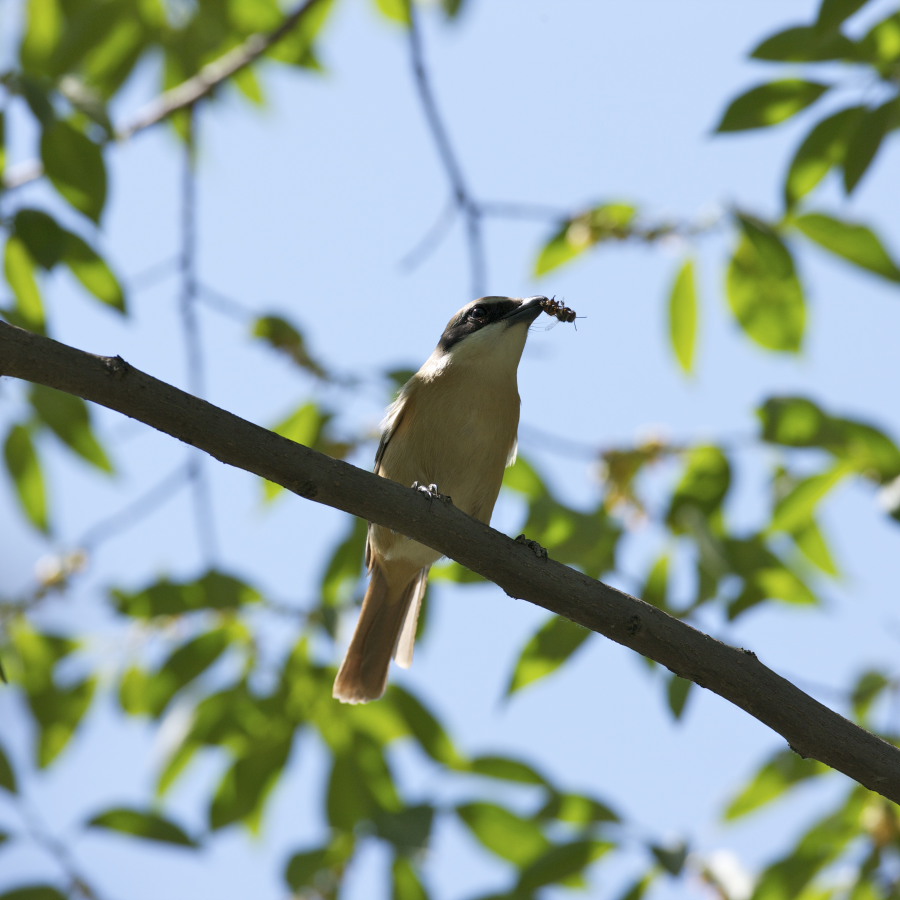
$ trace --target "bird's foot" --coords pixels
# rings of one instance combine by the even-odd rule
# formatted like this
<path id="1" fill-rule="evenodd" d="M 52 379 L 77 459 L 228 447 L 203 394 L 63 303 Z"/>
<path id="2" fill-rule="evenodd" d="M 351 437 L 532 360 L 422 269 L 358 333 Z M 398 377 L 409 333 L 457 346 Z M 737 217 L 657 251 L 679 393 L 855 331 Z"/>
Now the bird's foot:
<path id="1" fill-rule="evenodd" d="M 432 483 L 426 486 L 416 481 L 412 484 L 412 488 L 424 494 L 429 500 L 438 500 L 444 503 L 452 504 L 452 499 L 449 495 L 445 495 L 440 493 L 437 485 Z"/>
<path id="2" fill-rule="evenodd" d="M 524 545 L 530 549 L 539 559 L 548 559 L 548 551 L 536 541 L 530 539 L 523 533 L 516 537 L 516 542 Z"/>

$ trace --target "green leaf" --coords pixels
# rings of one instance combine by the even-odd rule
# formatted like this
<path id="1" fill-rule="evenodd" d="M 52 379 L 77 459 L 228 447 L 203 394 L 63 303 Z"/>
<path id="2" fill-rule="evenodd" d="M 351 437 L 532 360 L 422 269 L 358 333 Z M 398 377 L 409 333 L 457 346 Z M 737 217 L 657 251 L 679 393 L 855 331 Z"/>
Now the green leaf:
<path id="1" fill-rule="evenodd" d="M 771 443 L 794 447 L 803 447 L 822 446 L 826 440 L 829 418 L 814 402 L 802 397 L 772 397 L 765 401 L 756 412 L 762 424 L 762 439 Z"/>
<path id="2" fill-rule="evenodd" d="M 392 872 L 392 891 L 391 900 L 428 900 L 428 895 L 411 861 L 403 856 L 396 856 L 393 863 Z"/>
<path id="3" fill-rule="evenodd" d="M 690 374 L 693 368 L 697 337 L 698 315 L 698 303 L 694 259 L 687 259 L 680 268 L 672 287 L 669 302 L 669 329 L 671 342 L 678 361 L 684 372 Z"/>
<path id="4" fill-rule="evenodd" d="M 286 354 L 295 364 L 320 378 L 327 378 L 327 372 L 309 353 L 304 336 L 295 326 L 281 316 L 269 315 L 255 319 L 252 329 L 252 335 L 264 341 L 274 348 Z"/>
<path id="5" fill-rule="evenodd" d="M 14 771 L 7 755 L 1 745 L 0 748 L 0 787 L 11 793 L 18 793 L 17 781 Z"/>
<path id="6" fill-rule="evenodd" d="M 21 326 L 42 334 L 45 328 L 45 317 L 41 295 L 35 275 L 35 264 L 22 238 L 13 234 L 7 240 L 4 253 L 4 272 L 5 278 L 16 299 L 17 317 Z"/>
<path id="7" fill-rule="evenodd" d="M 41 210 L 27 208 L 18 210 L 14 218 L 13 230 L 25 245 L 32 260 L 46 270 L 52 269 L 59 261 L 63 251 L 64 231 L 52 217 Z"/>
<path id="8" fill-rule="evenodd" d="M 68 900 L 68 895 L 63 893 L 51 885 L 31 885 L 11 890 L 0 895 L 0 900 Z"/>
<path id="9" fill-rule="evenodd" d="M 900 101 L 895 97 L 880 106 L 866 110 L 865 114 L 848 143 L 843 164 L 845 192 L 849 195 L 853 192 L 869 168 L 880 148 L 884 138 L 900 121 Z"/>
<path id="10" fill-rule="evenodd" d="M 672 497 L 666 517 L 666 523 L 677 535 L 691 531 L 695 518 L 708 519 L 719 513 L 731 483 L 731 468 L 728 458 L 720 448 L 713 445 L 700 445 L 689 452 L 684 473 Z"/>
<path id="11" fill-rule="evenodd" d="M 682 843 L 672 846 L 663 846 L 651 844 L 649 848 L 657 862 L 668 874 L 676 877 L 682 874 L 688 855 L 688 850 L 687 845 Z"/>
<path id="12" fill-rule="evenodd" d="M 49 67 L 65 27 L 65 20 L 59 0 L 28 0 L 26 26 L 20 52 L 23 67 L 38 74 L 44 74 Z"/>
<path id="13" fill-rule="evenodd" d="M 734 99 L 726 110 L 716 129 L 720 133 L 772 126 L 788 119 L 812 104 L 829 89 L 829 85 L 798 79 L 785 79 L 760 85 L 751 89 Z"/>
<path id="14" fill-rule="evenodd" d="M 788 28 L 772 35 L 761 42 L 750 54 L 752 58 L 769 61 L 790 62 L 811 62 L 846 59 L 852 57 L 854 50 L 854 43 L 838 31 L 823 30 L 815 26 L 798 26 Z"/>
<path id="15" fill-rule="evenodd" d="M 806 321 L 806 309 L 802 286 L 795 272 L 792 257 L 782 240 L 771 228 L 746 216 L 740 216 L 741 235 L 727 270 L 727 294 L 730 308 L 744 331 L 757 343 L 769 349 L 785 352 L 798 352 L 801 347 Z"/>
<path id="16" fill-rule="evenodd" d="M 10 430 L 7 436 L 4 449 L 6 465 L 9 473 L 14 482 L 19 500 L 29 521 L 42 532 L 48 533 L 50 529 L 46 490 L 39 458 L 27 428 L 21 425 L 15 425 Z"/>
<path id="17" fill-rule="evenodd" d="M 675 720 L 680 720 L 684 712 L 693 684 L 691 681 L 673 674 L 668 678 L 667 691 L 667 697 L 669 708 Z"/>
<path id="18" fill-rule="evenodd" d="M 630 204 L 617 202 L 600 205 L 562 224 L 555 234 L 546 242 L 537 259 L 534 272 L 536 277 L 543 275 L 574 259 L 588 248 L 604 241 L 625 239 L 632 236 L 634 219 L 637 215 L 637 208 Z"/>
<path id="19" fill-rule="evenodd" d="M 86 403 L 79 397 L 41 385 L 31 385 L 29 396 L 30 401 L 41 422 L 71 449 L 86 461 L 108 474 L 113 472 L 113 466 L 91 427 L 90 416 Z"/>
<path id="20" fill-rule="evenodd" d="M 554 615 L 543 624 L 525 646 L 516 664 L 506 691 L 507 697 L 556 671 L 578 649 L 591 633 L 588 629 L 574 623 L 563 617 Z"/>
<path id="21" fill-rule="evenodd" d="M 620 817 L 607 805 L 587 796 L 569 793 L 554 793 L 537 815 L 542 819 L 555 819 L 573 826 L 580 828 L 606 823 L 621 821 Z"/>
<path id="22" fill-rule="evenodd" d="M 39 739 L 37 745 L 37 762 L 40 768 L 45 768 L 55 761 L 68 745 L 90 707 L 95 695 L 97 683 L 95 678 L 89 678 L 64 688 L 51 686 L 39 691 L 29 692 L 28 701 L 33 715 L 39 726 Z"/>
<path id="23" fill-rule="evenodd" d="M 833 30 L 837 28 L 865 4 L 868 0 L 822 0 L 817 18 L 816 27 L 821 31 Z"/>
<path id="24" fill-rule="evenodd" d="M 43 128 L 41 140 L 41 154 L 46 174 L 56 189 L 71 205 L 94 221 L 99 222 L 105 203 L 107 190 L 106 172 L 101 149 L 82 132 L 66 121 L 57 120 Z"/>
<path id="25" fill-rule="evenodd" d="M 823 119 L 811 129 L 793 157 L 785 183 L 785 205 L 790 208 L 817 186 L 833 167 L 844 165 L 848 150 L 866 114 L 866 108 L 861 105 L 843 109 Z"/>
<path id="26" fill-rule="evenodd" d="M 829 769 L 823 764 L 811 759 L 804 759 L 790 749 L 784 749 L 777 752 L 756 774 L 752 779 L 727 806 L 724 815 L 725 819 L 731 821 L 755 811 L 781 797 L 789 790 L 800 783 L 814 777 L 827 773 Z"/>
<path id="27" fill-rule="evenodd" d="M 790 491 L 780 498 L 773 513 L 772 519 L 767 529 L 767 533 L 772 534 L 780 531 L 792 533 L 807 527 L 812 520 L 819 503 L 851 472 L 850 466 L 839 463 L 828 471 L 805 478 L 796 483 Z"/>
<path id="28" fill-rule="evenodd" d="M 380 812 L 398 812 L 402 807 L 382 746 L 366 734 L 360 733 L 352 737 L 352 743 L 335 753 L 326 798 L 326 807 L 329 824 L 335 829 L 351 831 L 360 823 L 373 821 Z"/>
<path id="29" fill-rule="evenodd" d="M 797 228 L 810 239 L 832 253 L 839 256 L 856 265 L 892 281 L 900 282 L 900 270 L 885 248 L 880 240 L 872 230 L 859 224 L 847 222 L 819 213 L 808 213 L 792 220 Z"/>
<path id="30" fill-rule="evenodd" d="M 103 303 L 122 313 L 126 312 L 125 297 L 121 284 L 108 265 L 93 248 L 77 235 L 66 231 L 63 261 L 83 287 Z"/>
<path id="31" fill-rule="evenodd" d="M 533 862 L 527 865 L 521 873 L 516 890 L 518 896 L 534 896 L 534 892 L 544 885 L 555 884 L 564 884 L 568 886 L 580 886 L 584 884 L 583 879 L 579 878 L 590 865 L 613 846 L 609 843 L 595 840 L 581 840 L 570 843 L 554 846 Z"/>
<path id="32" fill-rule="evenodd" d="M 251 744 L 243 754 L 239 756 L 225 773 L 217 788 L 209 809 L 209 826 L 211 830 L 217 830 L 238 821 L 244 821 L 254 833 L 258 833 L 266 800 L 279 779 L 286 764 L 291 750 L 291 739 L 271 743 Z"/>
<path id="33" fill-rule="evenodd" d="M 883 672 L 875 670 L 868 670 L 861 675 L 854 686 L 851 697 L 854 713 L 857 719 L 865 719 L 876 700 L 893 688 L 893 682 Z"/>
<path id="34" fill-rule="evenodd" d="M 373 818 L 375 833 L 378 837 L 392 845 L 398 855 L 410 857 L 423 852 L 428 847 L 435 811 L 433 806 L 423 804 L 403 808 L 397 811 L 377 811 Z"/>
<path id="35" fill-rule="evenodd" d="M 192 838 L 179 826 L 168 819 L 154 812 L 121 807 L 108 810 L 93 817 L 86 823 L 86 827 L 99 828 L 163 843 L 192 847 L 198 846 L 197 842 Z"/>
<path id="36" fill-rule="evenodd" d="M 378 9 L 386 18 L 390 20 L 406 26 L 410 26 L 410 12 L 409 8 L 410 0 L 376 0 L 376 5 Z"/>
<path id="37" fill-rule="evenodd" d="M 794 530 L 792 537 L 797 547 L 806 558 L 825 573 L 836 577 L 840 575 L 840 570 L 825 537 L 818 524 L 811 519 L 804 525 Z"/>
<path id="38" fill-rule="evenodd" d="M 869 32 L 860 39 L 857 46 L 857 58 L 870 63 L 883 78 L 894 86 L 896 78 L 896 66 L 900 58 L 900 12 L 893 12 L 874 25 Z"/>
<path id="39" fill-rule="evenodd" d="M 283 437 L 309 447 L 314 447 L 318 442 L 324 426 L 330 417 L 325 414 L 315 402 L 308 402 L 300 407 L 286 418 L 274 426 L 272 430 Z M 285 489 L 281 486 L 273 482 L 264 481 L 264 496 L 266 501 L 271 501 Z"/>
<path id="40" fill-rule="evenodd" d="M 547 786 L 547 780 L 530 766 L 520 761 L 506 757 L 494 756 L 481 756 L 473 759 L 468 766 L 468 772 L 490 778 L 524 784 L 540 786 Z"/>
<path id="41" fill-rule="evenodd" d="M 178 583 L 164 578 L 137 592 L 127 592 L 120 589 L 113 589 L 110 594 L 119 613 L 140 619 L 149 619 L 159 616 L 173 616 L 199 610 L 234 610 L 248 604 L 258 603 L 261 597 L 258 591 L 233 576 L 217 571 L 210 571 L 197 580 Z"/>
<path id="42" fill-rule="evenodd" d="M 351 598 L 353 590 L 358 583 L 362 572 L 368 528 L 368 524 L 365 520 L 356 518 L 351 523 L 345 538 L 337 545 L 324 572 L 320 589 L 323 606 L 335 610 Z M 330 633 L 334 636 L 336 624 L 333 617 L 325 623 Z"/>
<path id="43" fill-rule="evenodd" d="M 424 752 L 432 759 L 450 768 L 465 769 L 466 761 L 454 745 L 451 737 L 434 715 L 430 712 L 418 698 L 394 684 L 389 690 L 385 699 L 397 711 L 408 730 Z"/>
<path id="44" fill-rule="evenodd" d="M 458 806 L 456 810 L 458 816 L 480 843 L 491 852 L 521 868 L 537 860 L 551 848 L 539 824 L 498 805 L 484 802 L 474 802 Z"/>
<path id="45" fill-rule="evenodd" d="M 668 554 L 664 553 L 656 559 L 649 572 L 639 595 L 643 601 L 663 610 L 668 611 L 669 558 Z"/>

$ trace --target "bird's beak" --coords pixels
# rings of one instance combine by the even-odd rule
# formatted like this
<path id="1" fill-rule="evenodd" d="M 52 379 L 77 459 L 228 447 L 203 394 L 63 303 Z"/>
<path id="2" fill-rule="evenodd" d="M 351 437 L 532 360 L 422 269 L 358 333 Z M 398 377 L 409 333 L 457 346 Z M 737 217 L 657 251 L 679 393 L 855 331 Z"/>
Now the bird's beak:
<path id="1" fill-rule="evenodd" d="M 511 325 L 523 322 L 530 324 L 542 313 L 542 304 L 547 298 L 543 296 L 533 296 L 522 300 L 519 306 L 505 316 L 501 320 Z"/>

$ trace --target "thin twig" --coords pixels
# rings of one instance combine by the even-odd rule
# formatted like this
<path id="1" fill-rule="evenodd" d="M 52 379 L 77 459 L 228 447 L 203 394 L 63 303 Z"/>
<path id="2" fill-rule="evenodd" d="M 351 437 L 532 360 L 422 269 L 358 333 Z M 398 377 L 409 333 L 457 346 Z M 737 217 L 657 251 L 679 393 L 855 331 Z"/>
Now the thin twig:
<path id="1" fill-rule="evenodd" d="M 252 64 L 268 50 L 291 33 L 313 9 L 326 0 L 304 0 L 288 14 L 277 28 L 266 34 L 252 34 L 244 42 L 203 67 L 197 74 L 160 95 L 130 121 L 115 130 L 115 141 L 126 142 L 138 133 L 162 122 L 180 110 L 192 107 L 199 101 L 209 95 L 221 84 Z M 11 168 L 4 177 L 3 186 L 6 190 L 15 189 L 42 177 L 45 169 L 39 160 L 30 160 Z"/>
<path id="2" fill-rule="evenodd" d="M 486 276 L 486 266 L 482 227 L 482 211 L 469 188 L 446 127 L 438 109 L 425 62 L 418 18 L 414 3 L 409 3 L 409 42 L 410 56 L 414 79 L 424 115 L 452 190 L 454 202 L 463 216 L 467 243 L 473 296 L 479 296 L 485 292 Z"/>

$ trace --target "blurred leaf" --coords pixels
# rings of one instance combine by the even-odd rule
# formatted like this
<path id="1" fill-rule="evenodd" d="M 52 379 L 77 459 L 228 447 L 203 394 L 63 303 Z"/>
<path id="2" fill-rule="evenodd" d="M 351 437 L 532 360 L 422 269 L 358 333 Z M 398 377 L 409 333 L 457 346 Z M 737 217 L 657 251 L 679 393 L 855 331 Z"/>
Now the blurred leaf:
<path id="1" fill-rule="evenodd" d="M 857 43 L 856 58 L 870 63 L 887 82 L 896 82 L 896 65 L 900 58 L 900 12 L 894 11 L 873 26 Z"/>
<path id="2" fill-rule="evenodd" d="M 796 274 L 790 252 L 776 232 L 760 221 L 741 215 L 739 219 L 741 234 L 727 270 L 727 294 L 730 307 L 743 330 L 761 346 L 777 351 L 798 352 L 801 347 L 806 321 L 806 310 L 802 286 Z"/>
<path id="3" fill-rule="evenodd" d="M 833 30 L 837 28 L 865 4 L 868 0 L 822 0 L 817 17 L 816 27 L 822 31 Z"/>
<path id="4" fill-rule="evenodd" d="M 410 23 L 409 12 L 409 6 L 410 0 L 376 0 L 376 5 L 379 10 L 387 19 L 404 25 L 408 27 Z"/>
<path id="5" fill-rule="evenodd" d="M 63 261 L 83 287 L 103 303 L 122 313 L 126 312 L 124 292 L 120 283 L 105 261 L 82 238 L 71 232 L 66 232 Z"/>
<path id="6" fill-rule="evenodd" d="M 788 28 L 772 35 L 761 42 L 750 54 L 752 58 L 769 61 L 792 62 L 811 62 L 847 59 L 853 55 L 855 44 L 838 31 L 824 30 L 814 26 L 799 26 Z"/>
<path id="7" fill-rule="evenodd" d="M 866 114 L 866 108 L 860 105 L 843 109 L 823 119 L 812 128 L 796 152 L 791 162 L 785 184 L 785 203 L 787 207 L 792 207 L 818 185 L 833 167 L 844 165 L 849 148 Z"/>
<path id="8" fill-rule="evenodd" d="M 368 528 L 368 524 L 364 519 L 354 518 L 344 539 L 337 544 L 325 570 L 320 588 L 323 606 L 332 610 L 336 609 L 349 599 L 362 574 Z M 331 636 L 335 635 L 335 616 L 324 622 Z"/>
<path id="9" fill-rule="evenodd" d="M 728 607 L 729 618 L 733 619 L 767 599 L 779 600 L 792 605 L 815 605 L 819 603 L 818 597 L 799 576 L 765 545 L 761 537 L 753 536 L 746 538 L 732 538 L 723 542 L 723 549 L 732 571 L 744 580 L 743 589 L 739 595 Z"/>
<path id="10" fill-rule="evenodd" d="M 315 448 L 325 425 L 330 418 L 315 402 L 310 401 L 301 406 L 285 419 L 274 426 L 272 430 L 283 437 L 308 447 Z M 265 480 L 263 483 L 265 500 L 269 502 L 285 490 L 281 485 Z"/>
<path id="11" fill-rule="evenodd" d="M 392 889 L 391 900 L 428 900 L 428 895 L 412 863 L 402 856 L 396 856 L 393 863 L 392 872 Z"/>
<path id="12" fill-rule="evenodd" d="M 0 183 L 3 179 L 6 171 L 7 156 L 6 147 L 7 143 L 6 126 L 6 115 L 4 109 L 0 109 Z"/>
<path id="13" fill-rule="evenodd" d="M 662 553 L 651 567 L 643 586 L 639 594 L 640 598 L 645 602 L 665 611 L 669 611 L 668 600 L 669 564 L 670 560 L 668 554 Z"/>
<path id="14" fill-rule="evenodd" d="M 402 807 L 383 749 L 376 741 L 364 734 L 357 734 L 350 745 L 339 751 L 335 751 L 328 786 L 326 804 L 328 821 L 332 828 L 351 831 L 361 822 L 370 822 L 381 812 L 398 812 Z"/>
<path id="15" fill-rule="evenodd" d="M 571 886 L 582 886 L 584 882 L 579 877 L 597 859 L 612 848 L 612 844 L 595 840 L 581 840 L 570 843 L 554 846 L 533 862 L 527 865 L 521 873 L 516 890 L 518 896 L 534 896 L 533 892 L 545 885 L 562 883 Z"/>
<path id="16" fill-rule="evenodd" d="M 864 719 L 869 713 L 874 702 L 887 691 L 895 687 L 891 680 L 882 672 L 875 670 L 870 670 L 863 673 L 857 681 L 852 690 L 851 699 L 855 716 L 859 719 Z"/>
<path id="17" fill-rule="evenodd" d="M 11 793 L 17 793 L 18 789 L 17 782 L 14 771 L 5 750 L 0 745 L 0 787 Z"/>
<path id="18" fill-rule="evenodd" d="M 41 210 L 25 208 L 17 211 L 13 226 L 14 233 L 22 240 L 32 260 L 46 270 L 52 269 L 58 262 L 62 256 L 64 241 L 64 231 L 52 217 Z"/>
<path id="19" fill-rule="evenodd" d="M 659 864 L 669 875 L 676 876 L 681 875 L 688 856 L 688 847 L 683 843 L 672 846 L 662 846 L 653 844 L 649 847 L 654 857 Z"/>
<path id="20" fill-rule="evenodd" d="M 297 365 L 319 378 L 327 378 L 327 373 L 323 366 L 311 356 L 306 346 L 305 339 L 299 330 L 284 318 L 274 315 L 257 318 L 253 325 L 252 334 L 288 356 Z"/>
<path id="21" fill-rule="evenodd" d="M 5 441 L 4 452 L 7 469 L 14 483 L 19 500 L 29 521 L 42 532 L 48 533 L 50 529 L 46 489 L 39 458 L 27 428 L 21 425 L 14 425 L 10 430 Z"/>
<path id="22" fill-rule="evenodd" d="M 506 697 L 556 671 L 582 644 L 591 633 L 588 629 L 560 616 L 552 615 L 533 636 L 525 646 L 516 664 L 506 691 Z"/>
<path id="23" fill-rule="evenodd" d="M 715 130 L 719 132 L 729 132 L 770 126 L 785 121 L 812 104 L 828 90 L 829 85 L 798 79 L 785 79 L 760 85 L 749 90 L 732 101 Z"/>
<path id="24" fill-rule="evenodd" d="M 600 824 L 620 821 L 620 817 L 607 805 L 587 796 L 569 793 L 554 793 L 537 815 L 540 819 L 546 819 L 551 818 L 581 828 Z"/>
<path id="25" fill-rule="evenodd" d="M 880 106 L 866 110 L 865 114 L 848 143 L 843 163 L 844 175 L 844 188 L 848 195 L 853 192 L 869 168 L 880 148 L 884 138 L 889 131 L 897 127 L 900 116 L 900 101 L 895 97 Z"/>
<path id="26" fill-rule="evenodd" d="M 874 232 L 862 225 L 842 221 L 826 215 L 817 213 L 810 213 L 794 218 L 794 224 L 809 238 L 825 249 L 860 267 L 893 281 L 900 281 L 900 270 Z"/>
<path id="27" fill-rule="evenodd" d="M 667 697 L 670 710 L 675 720 L 680 720 L 683 714 L 694 683 L 673 673 L 668 679 L 667 690 Z"/>
<path id="28" fill-rule="evenodd" d="M 129 808 L 119 807 L 110 809 L 93 817 L 87 822 L 85 826 L 104 829 L 159 842 L 196 848 L 197 844 L 181 827 L 157 813 Z"/>
<path id="29" fill-rule="evenodd" d="M 217 787 L 209 808 L 209 828 L 214 831 L 241 820 L 255 833 L 259 831 L 265 802 L 281 775 L 291 751 L 291 739 L 278 741 L 250 745 L 243 754 L 238 756 L 226 772 Z"/>
<path id="30" fill-rule="evenodd" d="M 389 689 L 385 699 L 398 712 L 409 731 L 424 752 L 432 759 L 450 768 L 465 769 L 467 763 L 455 746 L 451 737 L 434 715 L 428 710 L 418 698 L 394 684 Z"/>
<path id="31" fill-rule="evenodd" d="M 54 887 L 50 885 L 30 885 L 28 886 L 19 888 L 0 894 L 0 900 L 68 900 L 68 895 L 64 894 Z"/>
<path id="32" fill-rule="evenodd" d="M 792 533 L 807 526 L 812 519 L 818 505 L 850 472 L 849 466 L 839 463 L 828 471 L 805 478 L 796 483 L 788 493 L 781 497 L 775 507 L 772 519 L 767 529 L 769 534 L 781 531 Z"/>
<path id="33" fill-rule="evenodd" d="M 60 41 L 65 25 L 63 13 L 59 0 L 28 0 L 26 25 L 20 50 L 21 63 L 25 69 L 39 73 L 45 72 Z"/>
<path id="34" fill-rule="evenodd" d="M 734 820 L 755 811 L 781 797 L 788 791 L 800 783 L 830 771 L 827 766 L 815 760 L 802 758 L 792 750 L 784 749 L 778 751 L 741 790 L 729 804 L 724 813 L 725 820 Z"/>
<path id="35" fill-rule="evenodd" d="M 51 685 L 39 690 L 29 690 L 28 703 L 40 730 L 37 745 L 37 762 L 40 768 L 45 768 L 55 761 L 68 745 L 89 709 L 94 698 L 97 684 L 96 678 L 90 677 L 65 688 Z"/>
<path id="36" fill-rule="evenodd" d="M 421 852 L 428 847 L 435 813 L 435 807 L 423 804 L 403 808 L 397 811 L 379 811 L 375 813 L 373 820 L 376 835 L 393 845 L 397 855 L 407 857 Z"/>
<path id="37" fill-rule="evenodd" d="M 793 531 L 792 536 L 796 545 L 806 558 L 825 573 L 837 577 L 840 573 L 839 568 L 831 552 L 826 539 L 816 521 L 810 520 L 804 525 Z"/>
<path id="38" fill-rule="evenodd" d="M 550 849 L 551 845 L 538 824 L 496 804 L 483 802 L 475 802 L 458 806 L 456 813 L 478 841 L 491 852 L 521 868 L 527 866 L 538 859 Z"/>
<path id="39" fill-rule="evenodd" d="M 237 609 L 245 605 L 258 603 L 262 597 L 255 589 L 231 575 L 213 570 L 196 580 L 180 583 L 162 579 L 139 591 L 129 592 L 119 589 L 112 589 L 111 595 L 118 612 L 139 619 L 178 615 L 202 609 L 225 610 Z"/>
<path id="40" fill-rule="evenodd" d="M 814 402 L 802 397 L 774 397 L 767 400 L 757 411 L 763 427 L 763 440 L 773 443 L 794 447 L 810 447 L 823 444 L 827 436 L 828 417 Z"/>
<path id="41" fill-rule="evenodd" d="M 128 3 L 117 4 L 122 11 L 118 18 L 110 15 L 109 4 L 91 4 L 100 15 L 100 21 L 86 29 L 88 38 L 93 37 L 83 54 L 79 54 L 79 48 L 74 48 L 74 54 L 83 56 L 79 68 L 86 83 L 99 92 L 101 96 L 110 99 L 125 82 L 149 45 L 155 26 L 142 22 L 141 18 L 148 19 L 153 6 L 147 3 L 142 4 L 140 19 L 133 14 L 134 7 Z M 98 30 L 105 35 L 103 40 L 96 40 Z"/>
<path id="42" fill-rule="evenodd" d="M 90 417 L 87 404 L 79 397 L 41 385 L 33 384 L 29 390 L 29 399 L 41 422 L 71 449 L 86 461 L 108 474 L 113 472 L 113 466 L 91 427 Z"/>
<path id="43" fill-rule="evenodd" d="M 680 268 L 671 291 L 669 305 L 669 327 L 671 343 L 683 371 L 689 374 L 693 369 L 696 346 L 698 318 L 698 303 L 694 259 L 687 259 Z"/>
<path id="44" fill-rule="evenodd" d="M 688 453 L 686 466 L 681 479 L 672 497 L 666 517 L 667 524 L 677 535 L 690 531 L 692 521 L 698 517 L 708 519 L 719 512 L 731 485 L 731 467 L 728 459 L 720 448 L 712 445 L 696 446 Z"/>
<path id="45" fill-rule="evenodd" d="M 308 8 L 297 27 L 293 28 L 290 33 L 274 44 L 266 52 L 266 56 L 286 64 L 315 69 L 321 69 L 314 51 L 314 43 L 324 27 L 334 6 L 334 0 L 320 0 Z"/>
<path id="46" fill-rule="evenodd" d="M 105 165 L 100 147 L 69 122 L 58 120 L 44 127 L 41 139 L 41 156 L 47 176 L 58 191 L 71 205 L 98 223 L 105 204 L 107 188 Z"/>
<path id="47" fill-rule="evenodd" d="M 467 770 L 474 774 L 496 779 L 531 785 L 542 786 L 548 785 L 546 779 L 530 766 L 518 760 L 499 756 L 482 756 L 472 759 Z"/>
<path id="48" fill-rule="evenodd" d="M 17 324 L 36 332 L 43 333 L 45 328 L 45 315 L 40 290 L 35 276 L 34 263 L 21 237 L 13 235 L 7 239 L 4 254 L 4 272 L 5 278 L 16 299 Z"/>
<path id="49" fill-rule="evenodd" d="M 633 235 L 633 224 L 638 208 L 626 203 L 610 203 L 598 206 L 564 223 L 561 227 L 546 243 L 540 252 L 535 265 L 534 275 L 538 277 L 547 273 L 570 261 L 592 246 L 607 240 L 623 240 Z"/>

